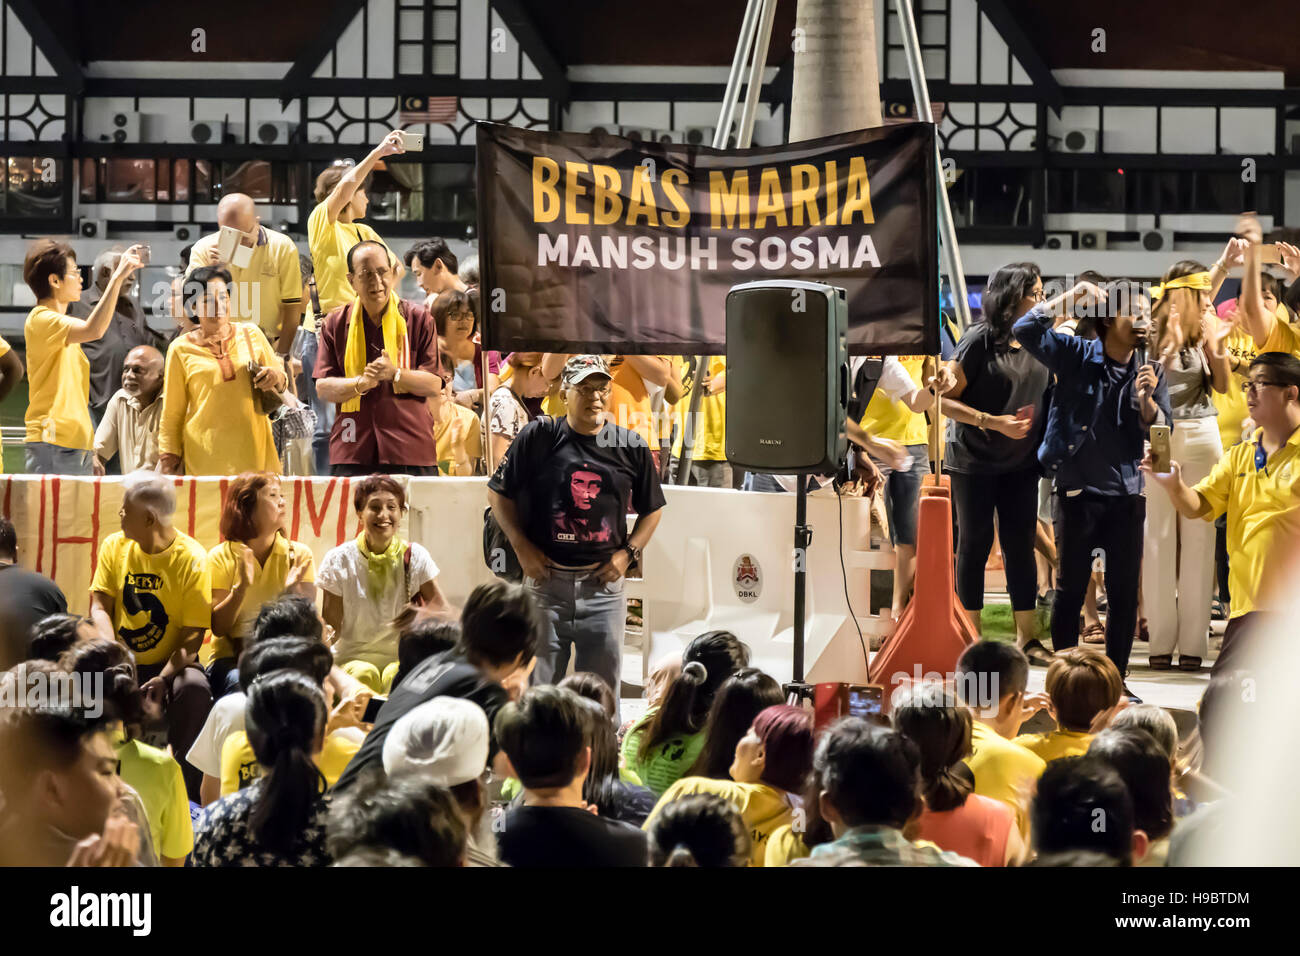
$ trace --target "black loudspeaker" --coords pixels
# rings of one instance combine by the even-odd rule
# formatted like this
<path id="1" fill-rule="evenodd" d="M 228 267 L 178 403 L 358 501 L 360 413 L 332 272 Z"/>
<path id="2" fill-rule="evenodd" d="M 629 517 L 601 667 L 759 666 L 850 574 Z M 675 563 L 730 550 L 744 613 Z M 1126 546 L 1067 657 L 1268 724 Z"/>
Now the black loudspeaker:
<path id="1" fill-rule="evenodd" d="M 786 280 L 751 282 L 732 287 L 726 299 L 727 402 L 726 407 L 726 457 L 732 465 L 749 471 L 793 474 L 832 474 L 846 455 L 845 413 L 848 404 L 847 303 L 845 290 L 824 284 Z"/>

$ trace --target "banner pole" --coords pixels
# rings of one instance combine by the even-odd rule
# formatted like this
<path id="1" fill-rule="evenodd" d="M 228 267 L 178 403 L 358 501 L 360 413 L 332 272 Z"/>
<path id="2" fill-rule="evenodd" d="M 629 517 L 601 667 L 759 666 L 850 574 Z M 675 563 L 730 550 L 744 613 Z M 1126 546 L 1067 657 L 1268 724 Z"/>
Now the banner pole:
<path id="1" fill-rule="evenodd" d="M 725 149 L 739 98 L 741 78 L 753 48 L 754 64 L 751 68 L 749 87 L 754 88 L 754 74 L 761 75 L 766 59 L 772 19 L 775 11 L 775 0 L 748 0 L 712 144 L 713 149 Z M 677 485 L 687 485 L 694 452 L 694 443 L 702 393 L 700 387 L 707 372 L 710 356 L 696 355 L 696 370 L 692 380 L 691 394 L 687 414 L 684 418 L 682 436 L 682 451 L 674 481 Z M 772 8 L 762 33 L 762 59 L 754 43 L 759 25 L 759 13 L 769 3 Z M 742 113 L 741 126 L 737 136 L 737 147 L 747 147 L 752 130 L 753 116 L 749 120 L 750 127 L 748 133 L 743 129 L 745 120 Z M 752 94 L 747 90 L 746 115 L 749 111 L 748 98 Z"/>
<path id="2" fill-rule="evenodd" d="M 482 409 L 479 416 L 483 439 L 484 459 L 486 466 L 486 472 L 489 476 L 493 474 L 495 463 L 493 459 L 490 428 L 489 409 L 490 397 L 488 389 L 489 364 L 487 348 L 480 348 L 480 353 L 483 401 Z M 479 311 L 483 313 L 480 319 L 480 339 L 486 342 L 485 329 L 487 310 L 483 308 L 482 296 L 480 288 L 479 305 Z"/>
<path id="3" fill-rule="evenodd" d="M 751 67 L 746 90 L 746 96 L 737 133 L 737 148 L 747 148 L 752 145 L 752 137 L 762 82 L 762 75 L 766 67 L 776 9 L 776 0 L 763 0 L 763 9 L 751 63 Z"/>
<path id="4" fill-rule="evenodd" d="M 942 251 L 953 292 L 954 306 L 960 330 L 964 331 L 971 324 L 971 318 L 963 267 L 957 240 L 955 227 L 945 182 L 943 167 L 936 140 L 935 158 L 939 199 L 939 227 Z M 895 6 L 900 22 L 918 120 L 930 123 L 934 121 L 917 33 L 910 2 L 906 0 L 895 0 Z"/>

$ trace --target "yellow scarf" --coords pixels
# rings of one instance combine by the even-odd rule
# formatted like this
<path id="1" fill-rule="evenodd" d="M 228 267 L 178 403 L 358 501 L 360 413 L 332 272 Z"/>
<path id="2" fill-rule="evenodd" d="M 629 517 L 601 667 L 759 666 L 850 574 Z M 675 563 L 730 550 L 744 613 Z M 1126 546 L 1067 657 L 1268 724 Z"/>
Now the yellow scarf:
<path id="1" fill-rule="evenodd" d="M 395 534 L 386 550 L 380 553 L 371 553 L 368 548 L 364 530 L 356 541 L 357 548 L 367 563 L 367 581 L 366 592 L 369 598 L 374 601 L 381 599 L 389 587 L 393 569 L 404 562 L 406 544 L 399 536 Z"/>
<path id="2" fill-rule="evenodd" d="M 1166 283 L 1152 287 L 1150 295 L 1153 301 L 1159 300 L 1165 292 L 1174 289 L 1183 288 L 1208 291 L 1212 288 L 1211 274 L 1207 272 L 1200 272 L 1173 279 Z"/>
<path id="3" fill-rule="evenodd" d="M 397 296 L 391 294 L 387 307 L 380 321 L 384 346 L 390 358 L 398 368 L 409 369 L 409 349 L 406 323 L 399 310 Z M 349 319 L 344 354 L 344 371 L 347 378 L 355 378 L 365 371 L 366 364 L 365 319 L 363 308 L 359 299 L 353 303 Z M 342 403 L 341 412 L 346 413 L 360 411 L 360 395 L 348 399 Z"/>

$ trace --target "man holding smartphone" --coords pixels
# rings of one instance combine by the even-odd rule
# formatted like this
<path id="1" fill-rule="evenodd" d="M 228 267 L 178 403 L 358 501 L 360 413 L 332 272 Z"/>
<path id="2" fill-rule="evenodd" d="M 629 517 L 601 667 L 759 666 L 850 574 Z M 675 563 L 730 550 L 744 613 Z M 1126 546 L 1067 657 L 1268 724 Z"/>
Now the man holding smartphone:
<path id="1" fill-rule="evenodd" d="M 1171 421 L 1168 387 L 1159 364 L 1139 364 L 1137 322 L 1149 322 L 1151 303 L 1139 284 L 1121 280 L 1099 287 L 1085 281 L 1051 302 L 1037 305 L 1015 323 L 1013 333 L 1022 346 L 1056 375 L 1056 384 L 1038 457 L 1052 481 L 1062 517 L 1058 587 L 1052 622 L 1053 646 L 1058 651 L 1079 644 L 1079 617 L 1095 562 L 1104 570 L 1109 606 L 1106 629 L 1106 653 L 1125 676 L 1137 621 L 1137 603 L 1146 508 L 1140 467 L 1149 426 Z M 1097 316 L 1098 339 L 1087 340 L 1054 331 L 1054 317 L 1062 308 L 1073 309 L 1076 304 L 1091 305 Z"/>
<path id="2" fill-rule="evenodd" d="M 298 251 L 292 239 L 277 231 L 268 231 L 262 224 L 253 199 L 241 192 L 223 196 L 217 207 L 218 232 L 202 237 L 191 248 L 189 268 L 222 264 L 230 271 L 233 280 L 232 319 L 253 322 L 261 328 L 280 356 L 288 356 L 302 315 L 302 279 Z M 238 238 L 227 258 L 220 242 L 224 230 L 238 232 Z"/>

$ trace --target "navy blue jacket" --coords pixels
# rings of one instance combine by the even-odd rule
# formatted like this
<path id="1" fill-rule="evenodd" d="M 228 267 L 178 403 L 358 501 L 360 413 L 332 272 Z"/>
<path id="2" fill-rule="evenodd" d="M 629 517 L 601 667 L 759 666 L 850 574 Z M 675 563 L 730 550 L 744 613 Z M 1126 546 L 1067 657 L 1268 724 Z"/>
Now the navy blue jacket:
<path id="1" fill-rule="evenodd" d="M 1106 382 L 1106 361 L 1102 340 L 1083 339 L 1053 330 L 1053 316 L 1036 306 L 1019 319 L 1012 328 L 1014 336 L 1026 350 L 1055 373 L 1056 379 L 1044 434 L 1038 455 L 1047 476 L 1055 478 L 1063 466 L 1082 448 L 1090 430 L 1095 428 L 1103 404 Z M 1114 451 L 1113 462 L 1138 463 L 1144 456 L 1144 443 L 1148 434 L 1148 425 L 1142 421 L 1134 384 L 1138 367 L 1136 356 L 1130 361 L 1133 375 L 1124 385 L 1119 404 L 1119 431 L 1122 445 Z M 1162 370 L 1157 365 L 1158 382 L 1153 398 L 1160 412 L 1155 423 L 1172 423 L 1167 383 Z M 1129 494 L 1141 493 L 1141 479 L 1133 468 L 1136 487 L 1129 487 Z"/>

